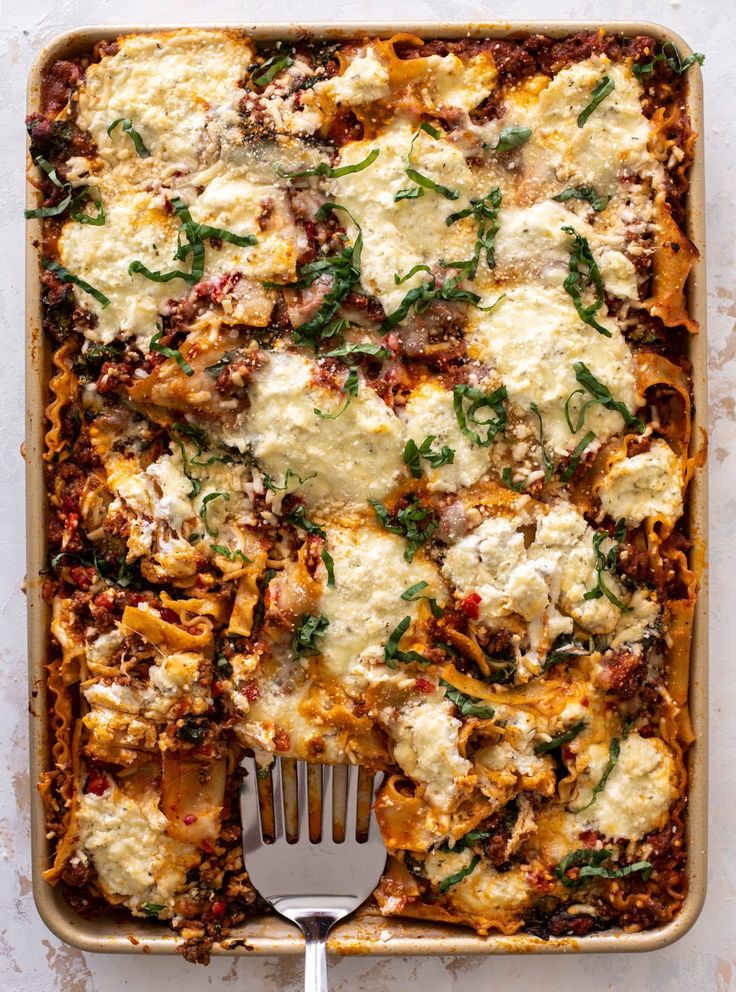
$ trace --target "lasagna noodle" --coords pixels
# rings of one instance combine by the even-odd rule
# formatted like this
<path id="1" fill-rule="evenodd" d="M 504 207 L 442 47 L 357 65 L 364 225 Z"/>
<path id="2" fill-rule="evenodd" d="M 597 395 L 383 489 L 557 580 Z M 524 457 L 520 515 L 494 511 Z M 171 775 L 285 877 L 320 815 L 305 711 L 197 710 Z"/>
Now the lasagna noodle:
<path id="1" fill-rule="evenodd" d="M 71 359 L 77 349 L 77 342 L 70 336 L 52 353 L 52 362 L 56 371 L 49 381 L 49 391 L 53 397 L 46 409 L 46 418 L 50 426 L 45 435 L 45 449 L 43 457 L 48 462 L 57 462 L 69 456 L 67 443 L 63 435 L 62 415 L 65 408 L 78 398 L 78 383 L 71 366 Z"/>

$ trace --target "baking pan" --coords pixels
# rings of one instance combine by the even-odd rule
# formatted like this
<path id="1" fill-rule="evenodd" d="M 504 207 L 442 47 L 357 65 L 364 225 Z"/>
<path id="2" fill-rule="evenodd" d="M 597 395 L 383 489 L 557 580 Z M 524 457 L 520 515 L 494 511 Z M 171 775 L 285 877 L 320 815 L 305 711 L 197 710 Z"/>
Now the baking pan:
<path id="1" fill-rule="evenodd" d="M 28 662 L 30 689 L 30 756 L 32 791 L 32 843 L 33 889 L 37 909 L 49 929 L 60 939 L 85 951 L 174 954 L 183 939 L 155 923 L 105 913 L 84 919 L 67 905 L 60 889 L 49 886 L 40 876 L 53 855 L 45 833 L 44 809 L 34 783 L 50 765 L 45 670 L 48 648 L 49 615 L 41 594 L 42 572 L 46 565 L 46 495 L 43 474 L 44 413 L 50 369 L 50 349 L 42 333 L 38 251 L 40 220 L 28 222 L 26 268 L 26 397 Z M 703 470 L 690 483 L 689 518 L 693 552 L 704 565 L 695 617 L 691 657 L 690 710 L 696 739 L 688 754 L 689 804 L 686 833 L 688 848 L 688 895 L 676 919 L 661 927 L 633 934 L 614 930 L 578 938 L 541 939 L 525 934 L 480 936 L 461 927 L 384 917 L 369 906 L 335 929 L 328 941 L 331 953 L 381 955 L 626 952 L 653 950 L 671 944 L 690 929 L 702 908 L 706 890 L 707 782 L 707 576 L 704 553 L 707 530 L 707 478 Z M 426 38 L 494 37 L 510 39 L 536 32 L 555 37 L 603 28 L 609 33 L 624 35 L 648 34 L 661 41 L 672 40 L 685 56 L 693 52 L 683 39 L 662 26 L 643 22 L 552 22 L 485 23 L 455 22 L 397 23 L 347 23 L 329 27 L 323 24 L 207 25 L 242 29 L 256 40 L 317 38 L 339 40 L 370 35 L 387 37 L 402 30 Z M 687 233 L 702 254 L 688 278 L 689 311 L 700 324 L 700 333 L 690 337 L 690 356 L 693 366 L 694 396 L 693 444 L 699 445 L 707 425 L 705 245 L 702 76 L 695 66 L 687 76 L 686 105 L 695 131 L 701 136 L 696 146 L 687 203 Z M 304 942 L 296 929 L 273 914 L 247 919 L 224 943 L 213 945 L 212 954 L 302 954 Z M 85 27 L 59 36 L 40 53 L 31 70 L 28 85 L 28 113 L 39 110 L 41 75 L 48 62 L 89 51 L 96 42 L 129 33 L 172 29 L 183 25 L 135 26 Z M 28 207 L 35 207 L 35 193 L 29 186 Z"/>

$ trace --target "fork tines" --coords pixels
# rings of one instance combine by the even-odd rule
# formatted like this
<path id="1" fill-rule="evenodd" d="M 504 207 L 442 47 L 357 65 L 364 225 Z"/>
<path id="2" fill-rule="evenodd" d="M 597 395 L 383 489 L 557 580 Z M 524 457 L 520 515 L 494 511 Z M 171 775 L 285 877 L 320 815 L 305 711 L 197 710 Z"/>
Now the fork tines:
<path id="1" fill-rule="evenodd" d="M 244 844 L 247 851 L 266 843 L 326 842 L 341 843 L 347 840 L 366 842 L 370 831 L 379 830 L 371 814 L 376 776 L 364 769 L 351 765 L 317 765 L 286 758 L 277 759 L 268 767 L 258 767 L 253 757 L 247 757 L 244 762 L 247 773 L 243 786 L 244 809 L 248 809 L 249 815 L 244 817 Z"/>

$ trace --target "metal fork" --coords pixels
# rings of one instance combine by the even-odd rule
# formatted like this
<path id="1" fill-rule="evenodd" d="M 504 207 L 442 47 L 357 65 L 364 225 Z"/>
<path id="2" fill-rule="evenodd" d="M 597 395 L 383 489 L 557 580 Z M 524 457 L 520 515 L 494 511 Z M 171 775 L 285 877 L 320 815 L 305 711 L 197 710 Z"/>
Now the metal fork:
<path id="1" fill-rule="evenodd" d="M 282 761 L 277 759 L 271 767 L 273 806 L 272 831 L 267 816 L 262 818 L 256 762 L 252 757 L 244 760 L 247 773 L 240 793 L 245 863 L 252 884 L 277 912 L 299 926 L 305 936 L 305 992 L 327 992 L 326 938 L 333 925 L 355 909 L 371 894 L 385 865 L 386 851 L 372 809 L 376 780 L 372 780 L 367 836 L 356 838 L 356 825 L 358 821 L 358 769 L 348 765 L 344 823 L 344 840 L 340 843 L 340 815 L 333 816 L 334 808 L 342 805 L 332 766 L 321 766 L 321 816 L 317 817 L 318 802 L 307 782 L 320 778 L 320 767 L 296 762 L 296 839 L 288 837 L 288 817 L 293 808 L 282 784 L 290 776 L 282 771 Z M 313 844 L 310 837 L 321 823 L 321 839 Z M 272 833 L 272 839 L 264 838 L 264 818 L 266 833 Z"/>

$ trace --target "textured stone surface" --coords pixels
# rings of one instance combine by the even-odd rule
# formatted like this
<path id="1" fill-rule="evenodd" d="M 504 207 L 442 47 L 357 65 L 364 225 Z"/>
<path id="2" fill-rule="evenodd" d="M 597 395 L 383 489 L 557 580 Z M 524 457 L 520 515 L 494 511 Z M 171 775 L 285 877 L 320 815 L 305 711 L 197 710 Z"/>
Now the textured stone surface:
<path id="1" fill-rule="evenodd" d="M 24 600 L 19 588 L 24 571 L 23 464 L 18 450 L 23 436 L 23 128 L 26 76 L 35 53 L 58 33 L 86 24 L 230 20 L 265 17 L 303 22 L 391 18 L 440 19 L 628 18 L 647 17 L 671 27 L 707 56 L 705 71 L 709 244 L 711 414 L 711 478 L 712 701 L 710 886 L 705 911 L 691 932 L 672 948 L 649 955 L 468 959 L 344 959 L 332 963 L 331 986 L 335 992 L 369 988 L 372 992 L 432 992 L 512 987 L 519 992 L 569 992 L 576 987 L 631 992 L 721 992 L 736 988 L 736 836 L 732 823 L 736 802 L 734 715 L 736 695 L 732 655 L 733 594 L 736 587 L 736 351 L 736 177 L 733 106 L 736 77 L 733 54 L 734 18 L 730 3 L 677 0 L 565 2 L 561 0 L 506 0 L 503 5 L 455 0 L 411 0 L 403 5 L 377 0 L 369 7 L 355 0 L 286 0 L 267 9 L 248 1 L 212 0 L 207 6 L 136 0 L 121 4 L 105 0 L 0 0 L 0 57 L 4 87 L 0 105 L 0 233 L 0 330 L 3 340 L 0 432 L 2 563 L 0 570 L 0 656 L 3 688 L 0 697 L 2 788 L 0 795 L 0 987 L 11 992 L 118 992 L 123 989 L 191 992 L 212 986 L 293 992 L 302 987 L 300 960 L 218 959 L 207 970 L 170 958 L 95 956 L 64 946 L 43 927 L 32 901 L 29 872 Z"/>

